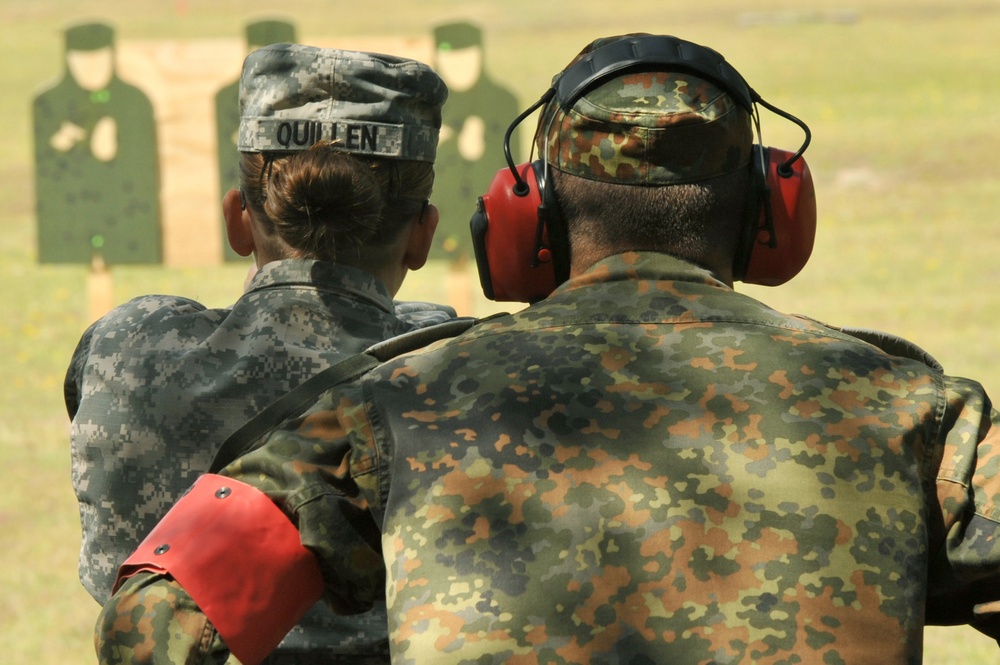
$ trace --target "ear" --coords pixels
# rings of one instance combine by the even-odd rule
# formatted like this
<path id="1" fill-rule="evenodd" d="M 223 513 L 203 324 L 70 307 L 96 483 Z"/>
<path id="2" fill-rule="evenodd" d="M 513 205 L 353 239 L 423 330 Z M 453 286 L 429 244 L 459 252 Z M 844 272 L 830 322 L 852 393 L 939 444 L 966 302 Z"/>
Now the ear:
<path id="1" fill-rule="evenodd" d="M 244 208 L 239 190 L 231 189 L 224 196 L 222 204 L 223 216 L 225 220 L 228 241 L 231 247 L 238 255 L 246 257 L 252 254 L 255 248 L 254 238 L 252 233 L 250 212 Z"/>
<path id="2" fill-rule="evenodd" d="M 440 213 L 437 207 L 431 203 L 424 207 L 420 217 L 414 221 L 403 257 L 403 262 L 406 268 L 412 270 L 419 270 L 426 262 L 433 243 L 433 238 L 440 219 Z"/>

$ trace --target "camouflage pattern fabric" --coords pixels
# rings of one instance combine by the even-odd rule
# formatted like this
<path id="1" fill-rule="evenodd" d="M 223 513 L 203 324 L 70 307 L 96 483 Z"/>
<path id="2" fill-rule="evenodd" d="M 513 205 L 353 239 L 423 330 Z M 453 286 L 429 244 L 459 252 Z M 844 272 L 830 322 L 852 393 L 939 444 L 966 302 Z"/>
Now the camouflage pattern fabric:
<path id="1" fill-rule="evenodd" d="M 376 342 L 455 316 L 451 309 L 423 303 L 399 303 L 400 317 L 386 288 L 360 270 L 319 261 L 287 260 L 263 265 L 246 292 L 231 309 L 208 309 L 196 302 L 177 297 L 151 296 L 137 298 L 112 311 L 88 329 L 77 347 L 65 380 L 66 401 L 71 420 L 72 479 L 79 503 L 83 536 L 80 558 L 80 578 L 87 590 L 101 603 L 108 600 L 117 569 L 178 498 L 210 464 L 215 453 L 226 437 L 273 400 L 331 364 Z M 296 663 L 295 654 L 375 652 L 384 654 L 385 610 L 345 622 L 320 605 L 287 638 L 274 662 Z"/>
<path id="2" fill-rule="evenodd" d="M 240 121 L 237 145 L 241 152 L 281 152 L 303 150 L 322 140 L 331 140 L 335 147 L 351 153 L 409 160 L 434 162 L 441 120 L 441 108 L 447 97 L 447 87 L 437 74 L 426 64 L 394 56 L 290 44 L 273 44 L 254 51 L 245 59 L 240 82 Z"/>
<path id="3" fill-rule="evenodd" d="M 720 88 L 696 76 L 681 73 L 643 72 L 617 77 L 586 94 L 568 111 L 563 111 L 557 100 L 550 102 L 539 119 L 538 149 L 558 170 L 589 179 L 636 185 L 660 185 L 690 183 L 733 172 L 749 163 L 753 138 L 750 115 Z"/>
<path id="4" fill-rule="evenodd" d="M 130 645 L 125 649 L 103 650 L 99 645 L 98 654 L 101 663 L 114 663 L 118 665 L 146 663 L 181 663 L 211 665 L 244 665 L 229 654 L 228 649 L 212 626 L 186 592 L 170 579 L 146 573 L 142 573 L 129 578 L 115 595 L 123 615 L 150 616 L 158 611 L 161 620 L 134 623 L 113 620 L 103 627 L 98 622 L 98 634 L 106 640 L 121 641 Z M 171 621 L 162 620 L 168 614 Z"/>
<path id="5" fill-rule="evenodd" d="M 386 589 L 393 663 L 880 663 L 920 663 L 924 622 L 971 625 L 1000 638 L 1000 481 L 1000 417 L 976 382 L 945 376 L 922 350 L 888 335 L 852 335 L 804 318 L 784 315 L 735 292 L 701 269 L 664 255 L 628 253 L 608 259 L 559 287 L 549 298 L 516 314 L 492 319 L 455 338 L 387 362 L 357 382 L 327 392 L 311 410 L 272 434 L 224 472 L 268 492 L 299 526 L 303 543 L 318 553 L 329 602 L 342 611 L 362 611 Z M 185 647 L 180 638 L 157 640 L 148 627 L 192 616 L 180 614 L 130 611 L 126 595 L 107 606 L 97 633 L 102 653 L 126 653 L 133 632 L 142 632 L 141 647 L 159 655 Z M 150 583 L 166 594 L 168 580 Z"/>

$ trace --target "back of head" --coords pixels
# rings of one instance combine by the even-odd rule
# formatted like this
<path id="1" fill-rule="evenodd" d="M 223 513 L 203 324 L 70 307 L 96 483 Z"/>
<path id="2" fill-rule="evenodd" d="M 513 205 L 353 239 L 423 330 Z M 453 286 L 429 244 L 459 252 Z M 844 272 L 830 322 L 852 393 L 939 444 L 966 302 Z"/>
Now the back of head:
<path id="1" fill-rule="evenodd" d="M 246 201 L 274 242 L 293 255 L 358 264 L 379 256 L 378 248 L 392 242 L 406 222 L 419 212 L 431 193 L 441 109 L 448 92 L 440 78 L 425 64 L 395 56 L 276 43 L 251 53 L 246 59 L 240 83 L 240 123 L 238 147 L 241 153 L 241 185 Z"/>
<path id="2" fill-rule="evenodd" d="M 555 95 L 541 113 L 536 139 L 538 151 L 555 171 L 552 177 L 561 213 L 565 219 L 575 261 L 588 252 L 598 257 L 627 250 L 648 250 L 668 252 L 699 263 L 730 262 L 739 240 L 748 193 L 753 134 L 749 111 L 721 86 L 679 68 L 645 66 L 602 77 L 568 104 Z M 591 51 L 636 35 L 626 35 L 594 41 L 577 56 L 564 73 Z"/>

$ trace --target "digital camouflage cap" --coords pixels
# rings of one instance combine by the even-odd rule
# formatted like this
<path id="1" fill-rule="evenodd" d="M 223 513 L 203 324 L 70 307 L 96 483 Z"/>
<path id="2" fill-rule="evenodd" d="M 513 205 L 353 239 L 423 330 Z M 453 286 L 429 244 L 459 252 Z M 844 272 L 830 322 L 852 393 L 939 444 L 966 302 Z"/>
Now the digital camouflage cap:
<path id="1" fill-rule="evenodd" d="M 566 111 L 556 98 L 549 102 L 540 117 L 537 143 L 539 154 L 545 156 L 550 164 L 561 171 L 589 179 L 636 185 L 663 185 L 695 182 L 734 171 L 749 164 L 753 139 L 750 113 L 722 89 L 710 82 L 688 73 L 664 71 L 633 71 L 616 76 L 588 91 Z M 587 46 L 567 68 L 596 48 L 631 35 L 600 39 Z"/>
<path id="2" fill-rule="evenodd" d="M 240 117 L 238 149 L 243 152 L 292 152 L 306 149 L 322 140 L 330 140 L 334 147 L 347 152 L 386 158 L 434 162 L 441 120 L 441 108 L 447 97 L 447 87 L 437 74 L 426 64 L 396 56 L 290 44 L 273 44 L 254 51 L 245 59 L 240 84 Z"/>

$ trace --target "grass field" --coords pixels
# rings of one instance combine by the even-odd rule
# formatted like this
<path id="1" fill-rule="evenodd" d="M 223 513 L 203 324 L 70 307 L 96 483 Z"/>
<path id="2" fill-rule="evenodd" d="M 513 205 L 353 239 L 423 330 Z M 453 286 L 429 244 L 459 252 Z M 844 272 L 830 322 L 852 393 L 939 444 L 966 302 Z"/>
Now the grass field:
<path id="1" fill-rule="evenodd" d="M 36 265 L 35 257 L 30 101 L 40 84 L 61 72 L 61 28 L 71 19 L 98 17 L 113 21 L 120 39 L 201 39 L 233 35 L 247 19 L 276 13 L 297 23 L 302 41 L 349 36 L 422 36 L 443 20 L 467 17 L 487 26 L 487 67 L 524 101 L 533 100 L 577 50 L 596 36 L 636 31 L 671 33 L 719 48 L 765 98 L 808 121 L 815 137 L 807 156 L 817 182 L 820 231 L 812 262 L 796 280 L 779 289 L 744 289 L 778 307 L 839 324 L 879 328 L 917 340 L 954 374 L 976 377 L 994 394 L 1000 394 L 1000 362 L 995 353 L 1000 317 L 1000 237 L 996 209 L 1000 196 L 1000 4 L 997 0 L 864 0 L 845 10 L 839 4 L 760 0 L 742 8 L 723 0 L 683 3 L 637 0 L 611 8 L 599 2 L 392 0 L 374 3 L 304 0 L 275 5 L 257 1 L 0 0 L 0 122 L 5 140 L 0 155 L 0 281 L 4 286 L 0 347 L 7 378 L 0 382 L 0 589 L 0 661 L 14 665 L 93 662 L 90 632 L 98 608 L 75 579 L 79 528 L 70 484 L 66 421 L 60 388 L 67 360 L 87 321 L 86 269 Z M 119 268 L 114 271 L 115 302 L 147 292 L 177 293 L 220 307 L 238 297 L 244 266 L 208 268 Z M 998 663 L 996 645 L 968 628 L 932 629 L 926 635 L 926 663 Z M 401 295 L 427 300 L 446 298 L 447 269 L 437 264 L 411 278 Z M 764 143 L 789 148 L 799 144 L 795 127 L 764 115 Z M 471 307 L 479 314 L 496 308 L 483 300 Z"/>

